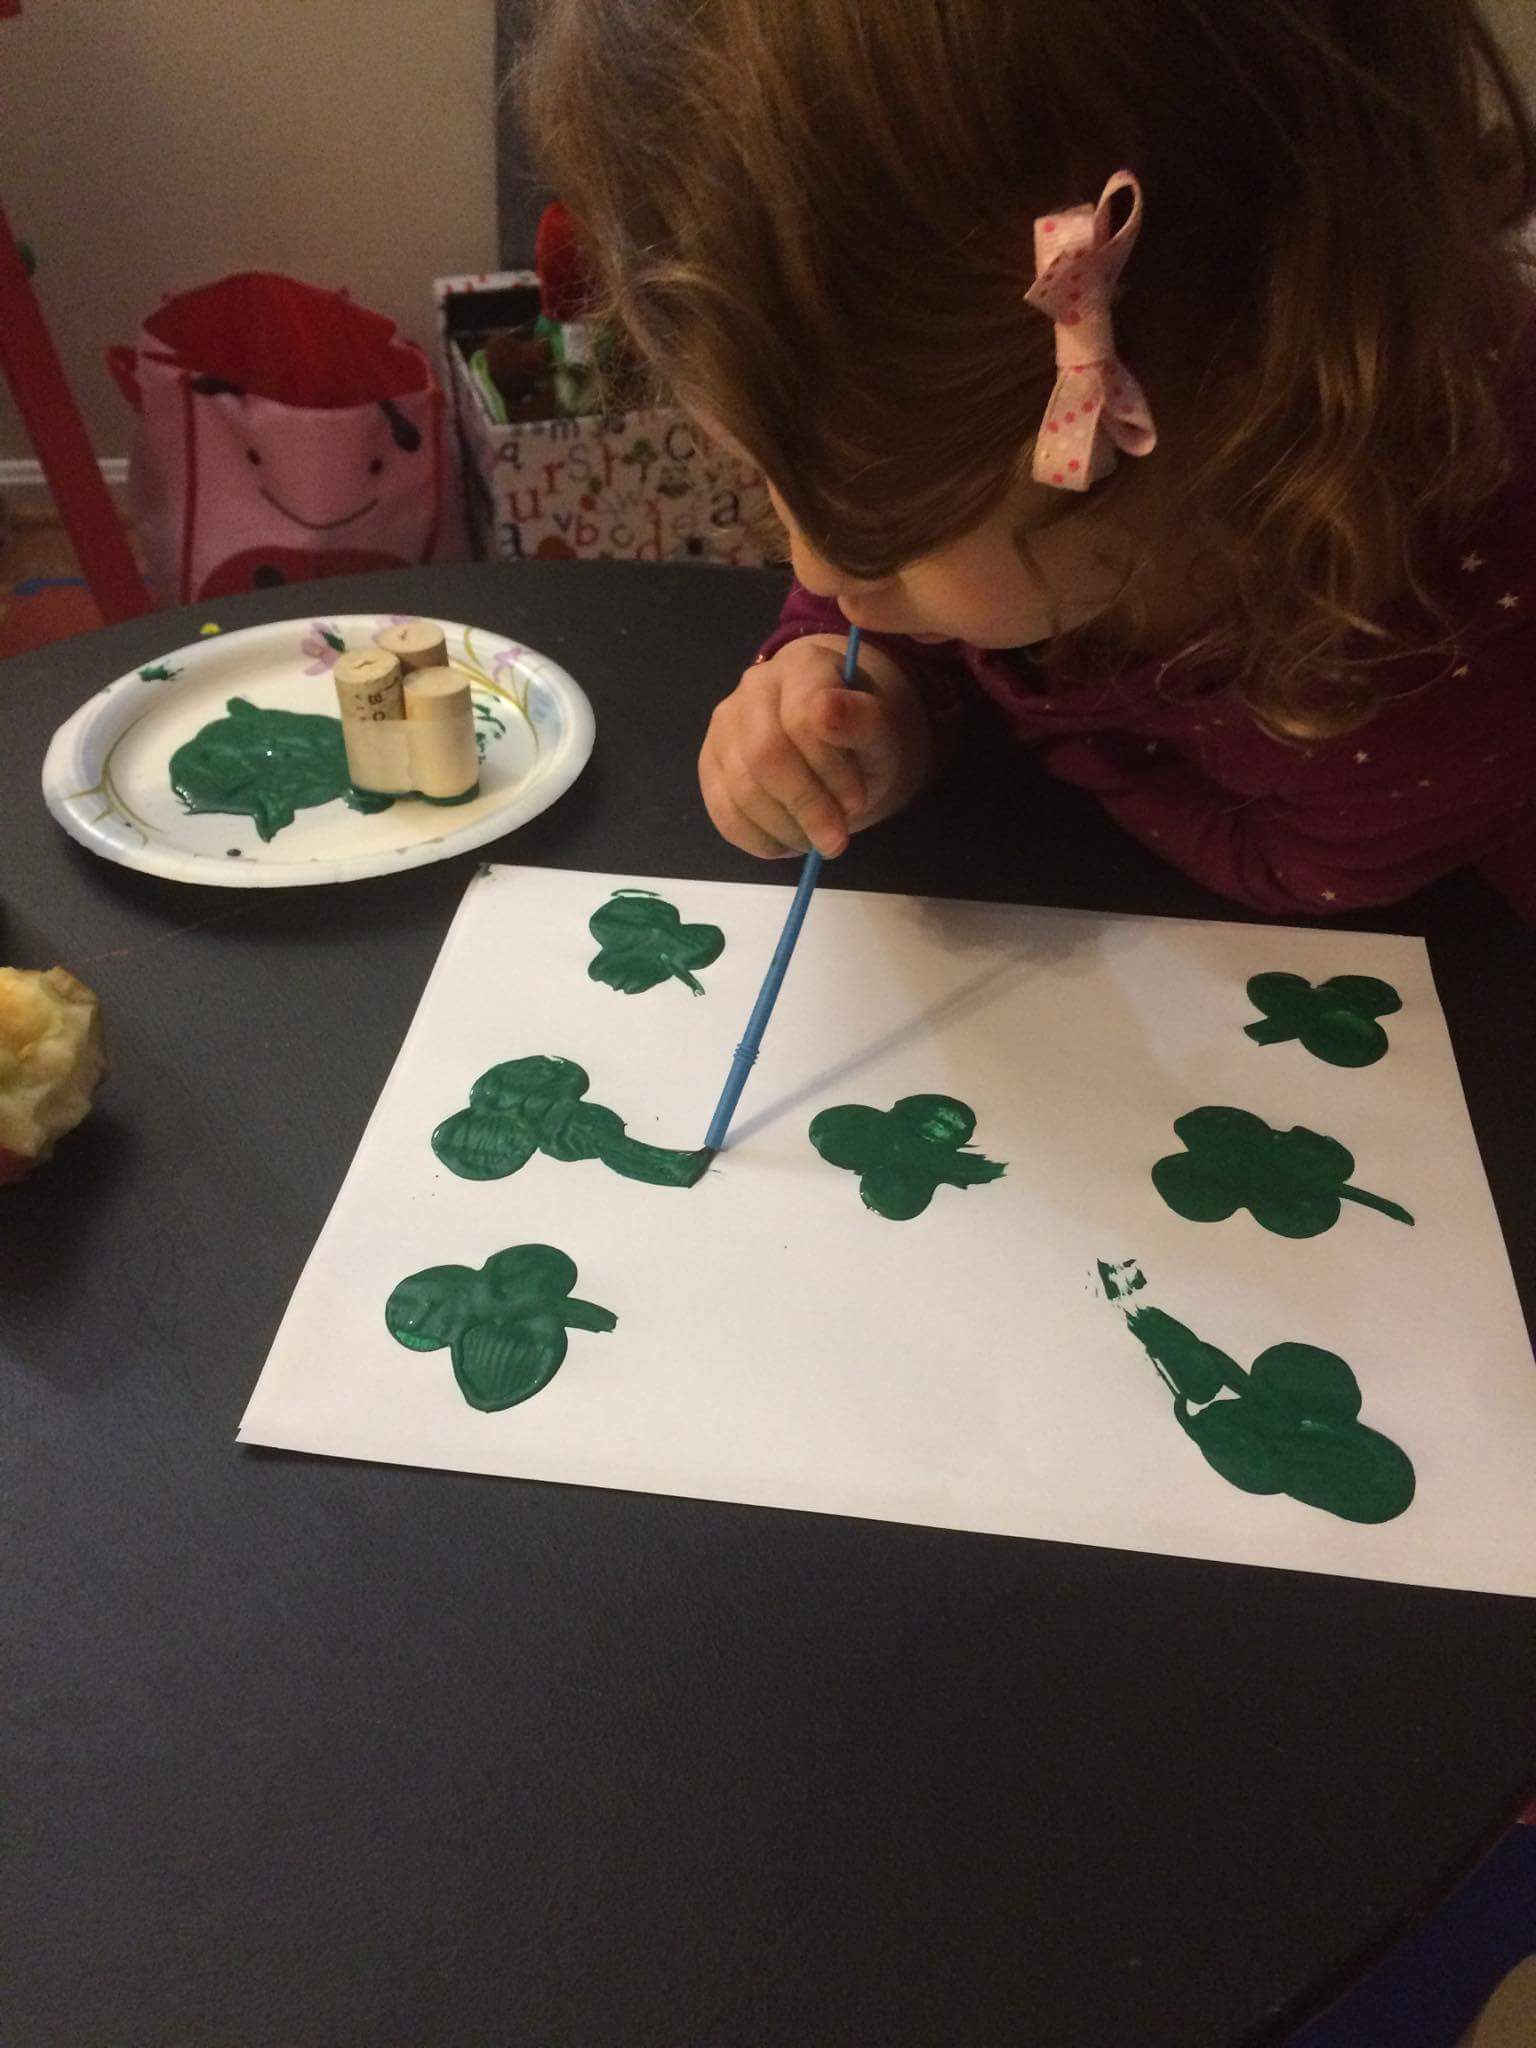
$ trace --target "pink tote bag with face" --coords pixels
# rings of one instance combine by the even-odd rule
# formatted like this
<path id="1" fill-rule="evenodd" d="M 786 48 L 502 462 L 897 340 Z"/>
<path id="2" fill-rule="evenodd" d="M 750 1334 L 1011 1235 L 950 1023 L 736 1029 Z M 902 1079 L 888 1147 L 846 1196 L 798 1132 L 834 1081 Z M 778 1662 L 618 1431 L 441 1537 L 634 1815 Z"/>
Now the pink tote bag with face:
<path id="1" fill-rule="evenodd" d="M 383 316 L 356 305 L 347 297 L 271 273 L 243 273 L 169 300 L 144 325 L 136 347 L 110 350 L 108 365 L 139 415 L 130 466 L 130 498 L 153 586 L 163 602 L 187 604 L 291 582 L 430 561 L 438 548 L 444 501 L 443 400 L 427 357 Z"/>

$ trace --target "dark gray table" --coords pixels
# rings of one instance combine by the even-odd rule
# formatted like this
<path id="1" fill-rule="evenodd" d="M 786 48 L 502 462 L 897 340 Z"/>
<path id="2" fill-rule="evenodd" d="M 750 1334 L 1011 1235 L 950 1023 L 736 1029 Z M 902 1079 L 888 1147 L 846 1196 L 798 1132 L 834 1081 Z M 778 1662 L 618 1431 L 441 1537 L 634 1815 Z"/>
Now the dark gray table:
<path id="1" fill-rule="evenodd" d="M 30 2048 L 1191 2048 L 1275 2039 L 1445 1890 L 1515 1812 L 1536 1762 L 1536 1632 L 1529 1604 L 1065 1546 L 237 1450 L 232 1436 L 285 1302 L 343 1175 L 469 873 L 470 858 L 351 888 L 201 892 L 114 869 L 66 841 L 42 810 L 37 773 L 51 728 L 101 682 L 193 635 L 207 611 L 148 619 L 0 667 L 0 959 L 76 967 L 104 996 L 115 1070 L 98 1114 L 30 1185 L 0 1193 L 0 1370 L 4 1384 L 6 1903 L 0 1915 L 0 2034 Z M 431 610 L 513 631 L 570 666 L 596 702 L 600 745 L 576 790 L 491 857 L 728 879 L 750 866 L 715 839 L 693 795 L 693 756 L 705 715 L 776 609 L 777 579 L 731 572 L 543 566 L 429 571 L 329 585 L 324 610 Z M 833 883 L 1180 914 L 1231 914 L 1127 843 L 1092 808 L 993 747 L 978 788 L 940 790 L 838 863 Z M 1536 1300 L 1536 947 L 1478 885 L 1453 881 L 1379 923 L 1427 933 L 1528 1311 Z M 227 628 L 303 609 L 301 593 L 277 591 L 211 608 Z M 1473 1360 L 1445 1359 L 1447 1399 Z"/>

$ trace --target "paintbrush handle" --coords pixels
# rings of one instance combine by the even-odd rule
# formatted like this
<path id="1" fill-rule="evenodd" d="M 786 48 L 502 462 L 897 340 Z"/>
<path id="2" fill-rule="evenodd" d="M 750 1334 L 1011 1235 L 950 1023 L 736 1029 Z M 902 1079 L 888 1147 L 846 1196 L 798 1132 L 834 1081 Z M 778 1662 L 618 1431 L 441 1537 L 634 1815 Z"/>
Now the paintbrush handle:
<path id="1" fill-rule="evenodd" d="M 761 1043 L 780 991 L 824 863 L 822 854 L 812 849 L 804 859 L 798 884 L 774 953 L 742 1039 L 735 1052 L 722 1094 L 706 1135 L 705 1149 L 711 1153 L 721 1150 L 744 1086 L 757 1058 Z M 843 681 L 847 687 L 854 687 L 861 634 L 857 627 L 851 629 L 843 666 Z"/>
<path id="2" fill-rule="evenodd" d="M 722 1146 L 744 1086 L 757 1059 L 764 1033 L 775 1005 L 823 864 L 822 854 L 813 850 L 805 857 L 796 891 L 771 963 L 733 1061 L 704 1143 L 707 1150 L 718 1151 Z"/>

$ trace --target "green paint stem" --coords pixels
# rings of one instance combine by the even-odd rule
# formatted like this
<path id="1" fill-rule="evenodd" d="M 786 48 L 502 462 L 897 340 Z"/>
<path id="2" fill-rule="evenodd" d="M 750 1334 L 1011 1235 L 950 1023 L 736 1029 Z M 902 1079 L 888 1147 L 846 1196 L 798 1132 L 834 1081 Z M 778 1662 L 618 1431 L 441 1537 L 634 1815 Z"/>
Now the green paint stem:
<path id="1" fill-rule="evenodd" d="M 961 1189 L 994 1182 L 1006 1172 L 1006 1165 L 964 1150 L 977 1126 L 974 1112 L 962 1101 L 942 1095 L 916 1095 L 898 1100 L 888 1112 L 861 1105 L 844 1105 L 819 1112 L 808 1129 L 813 1148 L 830 1164 L 860 1174 L 860 1196 L 867 1207 L 889 1220 L 912 1220 L 926 1210 L 941 1185 Z"/>
<path id="2" fill-rule="evenodd" d="M 537 1153 L 561 1162 L 599 1161 L 621 1176 L 656 1186 L 692 1188 L 706 1173 L 712 1156 L 706 1151 L 683 1151 L 655 1146 L 629 1137 L 623 1120 L 612 1110 L 584 1099 L 591 1081 L 583 1068 L 560 1056 L 536 1055 L 504 1063 L 483 1073 L 471 1089 L 469 1106 L 449 1117 L 433 1131 L 432 1148 L 444 1165 L 463 1179 L 500 1179 L 520 1170 Z"/>
<path id="3" fill-rule="evenodd" d="M 1356 1166 L 1353 1154 L 1338 1141 L 1298 1126 L 1286 1131 L 1274 1130 L 1253 1113 L 1232 1107 L 1205 1106 L 1178 1118 L 1172 1128 L 1187 1150 L 1159 1159 L 1150 1171 L 1154 1186 L 1170 1208 L 1185 1218 L 1200 1222 L 1224 1221 L 1244 1207 L 1264 1229 L 1299 1240 L 1321 1234 L 1338 1223 L 1343 1200 L 1356 1202 L 1411 1226 L 1415 1218 L 1397 1204 L 1346 1186 Z"/>
<path id="4" fill-rule="evenodd" d="M 713 1155 L 707 1149 L 689 1152 L 655 1146 L 626 1136 L 605 1141 L 598 1155 L 604 1165 L 624 1177 L 658 1186 L 691 1187 L 696 1186 L 710 1166 Z"/>
<path id="5" fill-rule="evenodd" d="M 1373 1210 L 1390 1218 L 1411 1226 L 1416 1222 L 1414 1216 L 1400 1205 L 1390 1200 L 1351 1186 L 1346 1186 L 1338 1190 L 1341 1200 L 1349 1201 Z"/>
<path id="6" fill-rule="evenodd" d="M 1361 1394 L 1355 1375 L 1343 1358 L 1314 1346 L 1290 1341 L 1269 1347 L 1245 1374 L 1235 1361 L 1160 1309 L 1116 1302 L 1117 1308 L 1173 1396 L 1175 1418 L 1214 1472 L 1233 1486 L 1254 1494 L 1284 1494 L 1302 1504 L 1356 1523 L 1373 1524 L 1396 1518 L 1411 1504 L 1417 1486 L 1413 1465 L 1397 1444 L 1360 1422 Z"/>
<path id="7" fill-rule="evenodd" d="M 294 821 L 296 811 L 341 799 L 358 811 L 372 813 L 387 809 L 394 799 L 356 790 L 349 783 L 340 719 L 259 707 L 235 697 L 227 701 L 226 716 L 207 725 L 173 754 L 168 768 L 172 787 L 189 812 L 251 816 L 264 843 Z"/>
<path id="8" fill-rule="evenodd" d="M 699 996 L 705 991 L 691 970 L 711 965 L 724 952 L 725 936 L 715 925 L 682 923 L 678 909 L 648 890 L 628 889 L 617 891 L 589 919 L 589 930 L 601 949 L 588 966 L 589 977 L 625 994 L 643 993 L 673 978 Z"/>
<path id="9" fill-rule="evenodd" d="M 498 1412 L 534 1396 L 548 1384 L 566 1358 L 570 1328 L 603 1334 L 616 1328 L 617 1317 L 604 1307 L 570 1296 L 578 1276 L 576 1265 L 562 1250 L 530 1243 L 497 1252 L 478 1269 L 450 1265 L 426 1269 L 403 1280 L 393 1291 L 385 1308 L 385 1325 L 399 1344 L 422 1353 L 449 1347 L 456 1380 L 466 1403 L 483 1412 Z"/>
<path id="10" fill-rule="evenodd" d="M 1186 1401 L 1202 1403 L 1211 1401 L 1224 1389 L 1242 1391 L 1246 1384 L 1245 1376 L 1232 1358 L 1197 1337 L 1189 1328 L 1154 1306 L 1145 1306 L 1126 1311 L 1127 1324 L 1175 1395 Z"/>

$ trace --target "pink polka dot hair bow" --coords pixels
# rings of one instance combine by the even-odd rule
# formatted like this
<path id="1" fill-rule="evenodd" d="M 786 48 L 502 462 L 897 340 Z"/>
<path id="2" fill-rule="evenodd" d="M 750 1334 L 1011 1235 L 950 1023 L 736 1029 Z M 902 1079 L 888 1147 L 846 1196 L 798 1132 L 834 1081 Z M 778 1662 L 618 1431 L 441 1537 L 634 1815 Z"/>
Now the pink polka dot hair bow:
<path id="1" fill-rule="evenodd" d="M 1033 476 L 1039 483 L 1081 492 L 1114 469 L 1116 447 L 1133 456 L 1150 454 L 1157 441 L 1155 422 L 1141 387 L 1116 354 L 1111 309 L 1116 286 L 1140 232 L 1144 204 L 1138 179 L 1127 170 L 1110 178 L 1096 207 L 1084 205 L 1038 218 L 1034 224 L 1035 281 L 1024 301 L 1054 322 L 1058 378 L 1034 449 Z M 1112 202 L 1123 189 L 1133 193 L 1132 213 L 1118 231 L 1111 232 Z"/>

